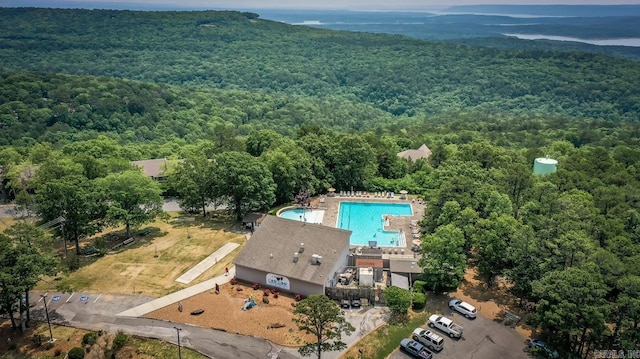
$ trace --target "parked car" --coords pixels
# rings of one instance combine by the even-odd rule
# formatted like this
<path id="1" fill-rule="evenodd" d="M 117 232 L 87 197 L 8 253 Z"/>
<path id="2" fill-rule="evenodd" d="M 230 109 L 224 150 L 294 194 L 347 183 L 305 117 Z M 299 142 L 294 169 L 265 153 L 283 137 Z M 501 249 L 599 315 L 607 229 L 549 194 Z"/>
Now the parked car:
<path id="1" fill-rule="evenodd" d="M 429 330 L 421 328 L 417 328 L 413 331 L 412 338 L 417 341 L 435 351 L 441 351 L 444 346 L 444 339 L 440 336 Z"/>
<path id="2" fill-rule="evenodd" d="M 400 349 L 404 351 L 414 357 L 420 359 L 432 359 L 434 354 L 429 351 L 421 344 L 415 341 L 408 339 L 403 339 L 400 343 Z"/>
<path id="3" fill-rule="evenodd" d="M 463 331 L 463 327 L 459 325 L 454 323 L 451 319 L 435 314 L 430 316 L 429 321 L 429 326 L 433 328 L 437 328 L 447 334 L 452 338 L 461 338 Z"/>
<path id="4" fill-rule="evenodd" d="M 541 353 L 545 355 L 546 357 L 555 359 L 559 357 L 559 355 L 556 350 L 551 347 L 545 342 L 539 339 L 531 339 L 528 344 L 530 348 Z"/>
<path id="5" fill-rule="evenodd" d="M 465 316 L 466 318 L 471 319 L 475 319 L 477 315 L 477 311 L 475 307 L 468 303 L 457 299 L 452 299 L 449 303 L 449 307 L 452 309 L 457 311 Z"/>
<path id="6" fill-rule="evenodd" d="M 358 299 L 353 299 L 351 302 L 351 306 L 354 308 L 360 308 L 361 306 L 361 301 Z"/>
<path id="7" fill-rule="evenodd" d="M 350 304 L 351 304 L 349 300 L 345 299 L 344 299 L 340 301 L 340 306 L 345 309 L 349 309 L 350 308 Z"/>

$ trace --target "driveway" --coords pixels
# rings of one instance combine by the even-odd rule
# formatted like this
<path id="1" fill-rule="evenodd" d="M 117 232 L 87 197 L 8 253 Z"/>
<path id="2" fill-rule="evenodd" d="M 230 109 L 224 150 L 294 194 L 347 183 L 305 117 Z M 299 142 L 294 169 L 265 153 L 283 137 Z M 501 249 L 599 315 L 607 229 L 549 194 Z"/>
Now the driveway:
<path id="1" fill-rule="evenodd" d="M 488 318 L 480 316 L 473 320 L 466 319 L 462 315 L 452 311 L 447 307 L 448 297 L 440 296 L 431 300 L 428 306 L 430 312 L 443 314 L 464 328 L 463 337 L 458 340 L 452 339 L 436 329 L 432 329 L 445 340 L 444 350 L 435 354 L 433 359 L 494 359 L 499 358 L 522 359 L 531 359 L 526 350 L 525 339 L 512 328 Z M 412 357 L 399 350 L 397 350 L 388 357 L 392 359 L 406 359 Z M 422 327 L 427 330 L 428 326 L 426 322 Z"/>

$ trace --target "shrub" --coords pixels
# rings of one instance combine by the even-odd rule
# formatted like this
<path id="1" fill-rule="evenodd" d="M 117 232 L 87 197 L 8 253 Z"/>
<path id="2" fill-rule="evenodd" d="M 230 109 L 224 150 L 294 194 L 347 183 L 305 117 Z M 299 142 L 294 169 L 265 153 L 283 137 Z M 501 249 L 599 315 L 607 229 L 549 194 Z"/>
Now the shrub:
<path id="1" fill-rule="evenodd" d="M 233 277 L 230 281 L 231 284 L 233 285 L 237 284 L 239 280 L 238 279 L 237 277 Z"/>
<path id="2" fill-rule="evenodd" d="M 295 298 L 295 301 L 301 301 L 303 298 L 304 297 L 300 294 L 296 294 L 294 298 Z"/>
<path id="3" fill-rule="evenodd" d="M 97 334 L 94 332 L 89 332 L 91 333 L 87 333 L 83 336 L 82 343 L 86 345 L 92 345 L 96 343 L 97 339 Z"/>
<path id="4" fill-rule="evenodd" d="M 43 349 L 45 350 L 49 350 L 53 348 L 55 344 L 52 342 L 51 342 L 48 341 L 43 344 Z"/>
<path id="5" fill-rule="evenodd" d="M 421 293 L 425 292 L 425 288 L 427 284 L 425 281 L 422 281 L 418 280 L 413 283 L 413 291 L 416 292 Z"/>
<path id="6" fill-rule="evenodd" d="M 263 294 L 265 296 L 269 296 L 271 294 L 271 290 L 269 289 L 264 289 Z"/>
<path id="7" fill-rule="evenodd" d="M 68 356 L 69 359 L 83 359 L 85 354 L 84 350 L 82 348 L 78 347 L 74 347 L 69 351 Z"/>
<path id="8" fill-rule="evenodd" d="M 45 336 L 42 334 L 35 334 L 31 339 L 32 343 L 37 347 L 41 346 L 45 340 Z"/>
<path id="9" fill-rule="evenodd" d="M 126 343 L 128 339 L 128 336 L 122 332 L 118 332 L 114 338 L 113 341 L 112 350 L 113 348 L 114 352 L 123 347 Z"/>
<path id="10" fill-rule="evenodd" d="M 423 309 L 425 307 L 426 303 L 426 295 L 423 293 L 416 293 L 418 292 L 414 293 L 413 294 L 412 308 L 415 310 Z"/>
<path id="11" fill-rule="evenodd" d="M 254 290 L 256 290 L 260 288 L 260 284 L 256 283 L 254 283 L 252 287 L 253 287 Z"/>
<path id="12" fill-rule="evenodd" d="M 62 350 L 60 348 L 56 348 L 54 352 L 54 356 L 57 357 L 58 357 L 62 354 Z"/>

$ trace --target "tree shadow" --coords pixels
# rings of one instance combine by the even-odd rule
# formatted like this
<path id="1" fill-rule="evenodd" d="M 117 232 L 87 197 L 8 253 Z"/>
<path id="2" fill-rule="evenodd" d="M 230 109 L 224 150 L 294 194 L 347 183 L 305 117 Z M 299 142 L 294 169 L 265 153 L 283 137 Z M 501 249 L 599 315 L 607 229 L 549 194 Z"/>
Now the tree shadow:
<path id="1" fill-rule="evenodd" d="M 537 329 L 526 324 L 527 316 L 531 315 L 536 306 L 532 303 L 523 302 L 510 292 L 510 286 L 503 277 L 495 279 L 493 284 L 490 288 L 482 277 L 476 274 L 471 280 L 464 279 L 461 288 L 463 294 L 479 302 L 480 306 L 482 302 L 490 302 L 495 303 L 498 311 L 493 313 L 495 317 L 493 320 L 497 322 L 502 323 L 513 328 L 520 327 L 533 333 Z"/>

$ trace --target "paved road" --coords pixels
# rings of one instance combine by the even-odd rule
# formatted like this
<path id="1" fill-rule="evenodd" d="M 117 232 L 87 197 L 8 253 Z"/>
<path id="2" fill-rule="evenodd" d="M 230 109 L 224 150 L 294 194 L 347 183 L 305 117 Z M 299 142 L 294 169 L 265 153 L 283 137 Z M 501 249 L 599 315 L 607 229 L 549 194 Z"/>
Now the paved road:
<path id="1" fill-rule="evenodd" d="M 0 207 L 0 217 L 7 217 L 12 218 L 16 216 L 16 214 L 15 205 L 9 204 L 1 204 Z"/>
<path id="2" fill-rule="evenodd" d="M 174 198 L 165 198 L 163 202 L 163 211 L 182 211 L 178 204 L 177 200 Z M 15 217 L 15 205 L 11 204 L 0 204 L 0 217 Z M 215 208 L 212 206 L 208 206 L 207 209 L 209 211 L 225 209 L 227 207 L 222 205 Z"/>

